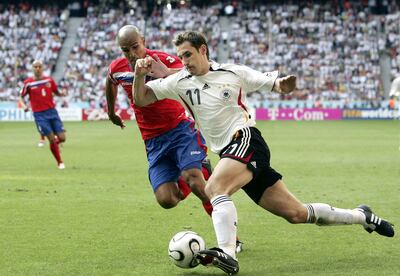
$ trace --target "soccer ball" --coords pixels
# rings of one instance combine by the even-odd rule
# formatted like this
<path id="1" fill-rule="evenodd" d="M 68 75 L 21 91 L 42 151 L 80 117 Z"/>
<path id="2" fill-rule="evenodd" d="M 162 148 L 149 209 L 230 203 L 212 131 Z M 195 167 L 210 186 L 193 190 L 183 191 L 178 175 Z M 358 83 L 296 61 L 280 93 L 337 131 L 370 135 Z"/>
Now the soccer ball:
<path id="1" fill-rule="evenodd" d="M 170 241 L 168 251 L 169 257 L 172 262 L 177 266 L 183 268 L 192 268 L 196 267 L 199 263 L 194 257 L 194 254 L 199 251 L 205 249 L 205 242 L 203 238 L 195 232 L 191 231 L 182 231 L 174 235 Z"/>

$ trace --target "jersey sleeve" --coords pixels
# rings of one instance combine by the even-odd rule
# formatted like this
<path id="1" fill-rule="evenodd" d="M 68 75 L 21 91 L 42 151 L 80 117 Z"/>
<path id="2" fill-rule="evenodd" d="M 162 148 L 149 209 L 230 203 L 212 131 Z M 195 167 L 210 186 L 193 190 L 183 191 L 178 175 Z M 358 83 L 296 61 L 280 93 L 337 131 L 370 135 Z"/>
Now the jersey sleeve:
<path id="1" fill-rule="evenodd" d="M 244 92 L 250 92 L 260 90 L 270 92 L 272 91 L 276 79 L 277 79 L 279 72 L 275 71 L 263 73 L 243 65 L 238 65 L 233 68 L 233 70 L 236 74 L 240 76 Z"/>
<path id="2" fill-rule="evenodd" d="M 177 92 L 177 83 L 179 78 L 179 74 L 174 74 L 172 75 L 171 75 L 166 78 L 162 78 L 150 81 L 146 83 L 146 86 L 150 87 L 153 91 L 158 100 L 167 99 L 165 98 L 179 100 L 179 96 Z"/>
<path id="3" fill-rule="evenodd" d="M 108 68 L 107 78 L 115 85 L 119 85 L 118 84 L 117 80 L 113 77 L 112 68 L 112 64 L 110 64 L 110 66 Z"/>
<path id="4" fill-rule="evenodd" d="M 26 96 L 27 92 L 28 94 L 27 84 L 29 83 L 25 82 L 24 83 L 24 84 L 20 92 L 20 96 L 22 97 Z"/>
<path id="5" fill-rule="evenodd" d="M 156 53 L 155 53 L 151 56 L 157 55 L 164 64 L 169 68 L 182 68 L 183 66 L 182 62 L 181 61 L 178 57 L 164 53 L 160 52 Z"/>

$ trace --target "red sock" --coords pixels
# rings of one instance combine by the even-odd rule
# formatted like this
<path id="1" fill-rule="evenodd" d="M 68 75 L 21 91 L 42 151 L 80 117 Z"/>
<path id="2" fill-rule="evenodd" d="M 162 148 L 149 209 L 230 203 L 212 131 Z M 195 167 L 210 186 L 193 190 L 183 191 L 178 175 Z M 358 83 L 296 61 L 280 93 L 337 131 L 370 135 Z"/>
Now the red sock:
<path id="1" fill-rule="evenodd" d="M 205 180 L 207 181 L 209 179 L 210 175 L 208 171 L 204 166 L 203 164 L 201 169 Z"/>
<path id="2" fill-rule="evenodd" d="M 59 147 L 57 142 L 53 143 L 50 143 L 50 148 L 53 155 L 57 161 L 57 164 L 63 163 L 62 162 L 60 154 Z"/>
<path id="3" fill-rule="evenodd" d="M 208 202 L 203 202 L 203 206 L 204 210 L 208 213 L 207 214 L 211 216 L 213 210 L 212 203 L 211 205 L 210 201 L 206 201 Z"/>
<path id="4" fill-rule="evenodd" d="M 183 196 L 182 200 L 183 199 L 184 199 L 191 193 L 191 189 L 189 185 L 184 181 L 182 177 L 179 177 L 178 182 L 177 180 L 178 186 Z"/>

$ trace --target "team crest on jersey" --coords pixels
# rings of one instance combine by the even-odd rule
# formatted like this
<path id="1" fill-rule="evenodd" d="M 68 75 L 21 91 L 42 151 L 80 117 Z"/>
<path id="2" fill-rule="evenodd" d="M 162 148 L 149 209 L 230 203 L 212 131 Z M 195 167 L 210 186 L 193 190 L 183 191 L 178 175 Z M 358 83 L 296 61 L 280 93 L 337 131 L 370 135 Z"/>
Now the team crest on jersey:
<path id="1" fill-rule="evenodd" d="M 46 85 L 49 89 L 51 86 L 50 82 L 47 82 Z"/>
<path id="2" fill-rule="evenodd" d="M 230 100 L 232 96 L 232 93 L 234 93 L 230 90 L 226 88 L 224 89 L 220 92 L 220 97 L 226 102 Z"/>

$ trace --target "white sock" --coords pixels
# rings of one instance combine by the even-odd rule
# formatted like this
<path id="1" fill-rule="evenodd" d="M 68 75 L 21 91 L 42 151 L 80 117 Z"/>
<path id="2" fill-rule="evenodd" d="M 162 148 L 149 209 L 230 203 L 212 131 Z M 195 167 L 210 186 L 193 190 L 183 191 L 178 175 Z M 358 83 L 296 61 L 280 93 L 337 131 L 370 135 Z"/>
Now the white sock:
<path id="1" fill-rule="evenodd" d="M 304 204 L 308 211 L 307 223 L 315 223 L 320 226 L 327 225 L 332 225 L 355 224 L 365 224 L 365 217 L 364 213 L 356 209 L 342 209 L 330 206 L 330 205 L 322 203 L 314 203 L 310 204 Z"/>
<path id="2" fill-rule="evenodd" d="M 212 218 L 213 223 L 215 232 L 217 237 L 218 247 L 222 249 L 226 253 L 236 259 L 236 251 L 235 253 L 236 246 L 237 220 L 237 213 L 236 208 L 233 202 L 228 195 L 219 195 L 214 197 L 210 200 L 213 207 Z"/>

